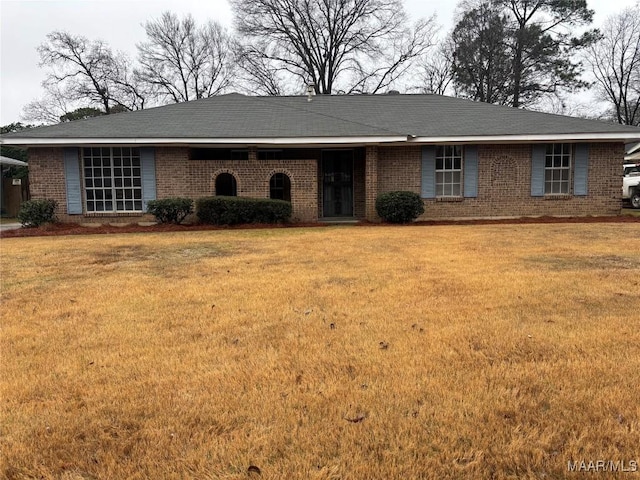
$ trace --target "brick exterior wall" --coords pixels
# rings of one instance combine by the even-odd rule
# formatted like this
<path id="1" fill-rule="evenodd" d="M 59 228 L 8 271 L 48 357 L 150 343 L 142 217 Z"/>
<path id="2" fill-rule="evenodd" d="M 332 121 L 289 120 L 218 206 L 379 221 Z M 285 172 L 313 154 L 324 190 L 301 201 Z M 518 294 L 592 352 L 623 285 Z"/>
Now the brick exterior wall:
<path id="1" fill-rule="evenodd" d="M 28 155 L 29 185 L 31 199 L 53 199 L 58 203 L 57 216 L 63 221 L 67 221 L 66 186 L 65 182 L 63 148 L 28 148 Z"/>
<path id="2" fill-rule="evenodd" d="M 370 221 L 375 221 L 377 218 L 377 214 L 375 208 L 375 200 L 379 192 L 383 192 L 380 189 L 380 182 L 379 177 L 380 173 L 379 164 L 379 148 L 376 146 L 369 146 L 366 148 L 365 167 L 365 194 L 366 214 L 365 218 Z"/>
<path id="3" fill-rule="evenodd" d="M 294 221 L 310 222 L 317 221 L 317 159 L 285 160 L 257 160 L 255 149 L 249 151 L 249 160 L 189 160 L 189 148 L 181 147 L 157 147 L 155 151 L 157 199 L 182 196 L 194 199 L 215 194 L 215 177 L 222 172 L 231 173 L 236 178 L 239 196 L 258 198 L 269 198 L 270 178 L 275 173 L 286 173 L 291 181 L 291 192 Z M 67 215 L 63 154 L 63 148 L 29 148 L 30 191 L 32 198 L 52 198 L 58 202 L 57 216 L 63 222 L 76 222 L 125 223 L 154 220 L 150 215 L 134 214 L 94 213 L 82 215 Z"/>
<path id="4" fill-rule="evenodd" d="M 420 220 L 496 217 L 536 216 L 549 215 L 553 216 L 614 215 L 619 213 L 621 205 L 621 166 L 624 155 L 624 144 L 596 143 L 589 144 L 588 196 L 568 196 L 531 197 L 531 145 L 480 145 L 478 149 L 479 158 L 478 171 L 478 196 L 474 198 L 446 199 L 425 199 L 425 213 Z M 421 146 L 411 147 L 380 147 L 378 155 L 378 188 L 380 193 L 395 190 L 408 190 L 421 194 Z"/>
<path id="5" fill-rule="evenodd" d="M 189 160 L 189 148 L 156 148 L 156 173 L 158 198 L 184 196 L 195 199 L 202 197 L 215 195 L 215 179 L 221 173 L 231 173 L 236 179 L 238 196 L 258 198 L 270 198 L 270 178 L 275 173 L 284 173 L 289 176 L 291 183 L 291 193 L 293 213 L 292 217 L 294 221 L 312 222 L 317 220 L 317 159 L 283 160 L 257 160 L 255 149 L 249 149 L 249 160 Z"/>
<path id="6" fill-rule="evenodd" d="M 443 199 L 424 199 L 426 211 L 421 219 L 505 217 L 551 215 L 610 215 L 619 213 L 621 202 L 621 166 L 624 155 L 624 145 L 620 143 L 597 143 L 589 145 L 588 196 L 582 196 L 531 197 L 531 145 L 480 145 L 478 149 L 478 194 L 477 198 Z M 291 191 L 294 221 L 315 221 L 321 216 L 322 198 L 321 151 L 317 150 L 310 159 L 290 160 L 257 160 L 255 149 L 249 149 L 249 160 L 190 160 L 188 147 L 157 147 L 156 152 L 157 197 L 186 196 L 194 199 L 215 194 L 215 178 L 219 173 L 226 172 L 236 176 L 238 195 L 259 198 L 268 198 L 270 176 L 278 172 L 286 173 L 291 181 Z M 369 146 L 354 156 L 354 208 L 356 217 L 376 221 L 375 198 L 380 193 L 395 190 L 421 191 L 421 146 Z M 129 214 L 105 214 L 67 215 L 63 154 L 63 148 L 38 147 L 29 149 L 30 198 L 52 198 L 58 202 L 58 218 L 62 221 L 93 222 L 132 222 L 152 219 L 149 215 Z"/>

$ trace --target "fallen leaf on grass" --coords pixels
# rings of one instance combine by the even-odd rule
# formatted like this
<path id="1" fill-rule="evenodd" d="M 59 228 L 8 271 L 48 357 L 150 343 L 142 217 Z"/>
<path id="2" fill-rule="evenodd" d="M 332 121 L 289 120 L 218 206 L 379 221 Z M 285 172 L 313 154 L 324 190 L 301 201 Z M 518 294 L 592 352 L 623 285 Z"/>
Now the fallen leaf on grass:
<path id="1" fill-rule="evenodd" d="M 249 476 L 252 476 L 253 474 L 257 475 L 261 475 L 261 471 L 260 468 L 254 465 L 250 465 L 248 468 L 247 472 Z"/>
<path id="2" fill-rule="evenodd" d="M 357 423 L 361 422 L 367 418 L 367 415 L 365 414 L 360 414 L 353 417 L 343 417 L 343 419 L 349 422 L 353 423 Z"/>

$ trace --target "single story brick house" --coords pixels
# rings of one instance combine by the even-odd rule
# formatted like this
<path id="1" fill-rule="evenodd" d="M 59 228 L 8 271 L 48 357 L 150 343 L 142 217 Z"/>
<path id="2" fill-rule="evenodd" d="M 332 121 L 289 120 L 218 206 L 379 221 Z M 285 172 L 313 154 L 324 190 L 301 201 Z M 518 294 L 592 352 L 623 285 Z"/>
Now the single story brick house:
<path id="1" fill-rule="evenodd" d="M 134 222 L 143 219 L 148 200 L 179 196 L 194 198 L 216 195 L 233 195 L 291 200 L 295 220 L 308 222 L 341 219 L 377 220 L 374 201 L 381 192 L 406 189 L 421 194 L 427 210 L 421 219 L 616 214 L 620 211 L 621 175 L 626 143 L 640 142 L 640 128 L 528 111 L 436 95 L 402 95 L 393 93 L 381 95 L 258 97 L 230 94 L 189 102 L 32 129 L 2 136 L 2 144 L 28 147 L 31 198 L 54 198 L 59 204 L 58 217 L 64 221 Z"/>

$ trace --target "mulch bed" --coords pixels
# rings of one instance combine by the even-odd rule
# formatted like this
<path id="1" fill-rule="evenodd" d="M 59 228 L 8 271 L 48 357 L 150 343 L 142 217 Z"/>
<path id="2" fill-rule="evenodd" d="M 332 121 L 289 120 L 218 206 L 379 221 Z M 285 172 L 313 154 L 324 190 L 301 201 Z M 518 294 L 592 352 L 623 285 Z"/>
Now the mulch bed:
<path id="1" fill-rule="evenodd" d="M 325 227 L 331 224 L 317 223 L 297 223 L 293 224 L 220 226 L 199 224 L 185 225 L 159 224 L 148 226 L 142 226 L 135 224 L 129 224 L 122 226 L 114 226 L 107 224 L 96 227 L 88 227 L 73 223 L 54 223 L 35 228 L 22 228 L 0 232 L 0 238 L 70 235 L 137 233 L 183 232 L 204 231 L 280 228 L 294 228 Z M 447 225 L 479 225 L 536 224 L 561 224 L 584 223 L 640 223 L 640 217 L 619 215 L 621 216 L 591 217 L 525 217 L 514 219 L 493 219 L 452 221 L 446 220 L 440 220 L 416 222 L 410 225 L 428 226 Z M 363 221 L 354 225 L 360 226 L 375 227 L 387 224 L 373 223 Z"/>

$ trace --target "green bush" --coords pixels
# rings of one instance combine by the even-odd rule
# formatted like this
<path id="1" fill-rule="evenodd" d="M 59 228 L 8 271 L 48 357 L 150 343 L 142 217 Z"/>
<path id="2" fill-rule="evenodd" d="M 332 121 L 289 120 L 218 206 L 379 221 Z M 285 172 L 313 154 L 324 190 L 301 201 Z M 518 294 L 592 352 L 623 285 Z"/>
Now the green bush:
<path id="1" fill-rule="evenodd" d="M 424 205 L 422 200 L 419 195 L 413 192 L 405 191 L 395 191 L 381 194 L 377 197 L 375 205 L 377 213 L 384 221 L 391 223 L 407 223 L 412 221 L 424 213 Z"/>
<path id="2" fill-rule="evenodd" d="M 178 198 L 169 198 L 158 200 L 152 200 L 147 203 L 147 211 L 154 216 L 159 223 L 169 223 L 180 224 L 189 214 L 193 212 L 193 200 L 186 198 Z"/>
<path id="3" fill-rule="evenodd" d="M 218 196 L 201 198 L 196 201 L 196 212 L 199 219 L 202 223 L 221 225 L 228 225 L 254 223 L 263 223 L 267 224 L 285 222 L 290 219 L 292 212 L 291 203 L 283 200 L 259 199 L 240 197 L 233 197 Z"/>
<path id="4" fill-rule="evenodd" d="M 36 227 L 55 221 L 55 210 L 57 206 L 57 202 L 52 199 L 40 199 L 38 200 L 32 200 L 23 202 L 17 217 L 23 227 Z"/>

